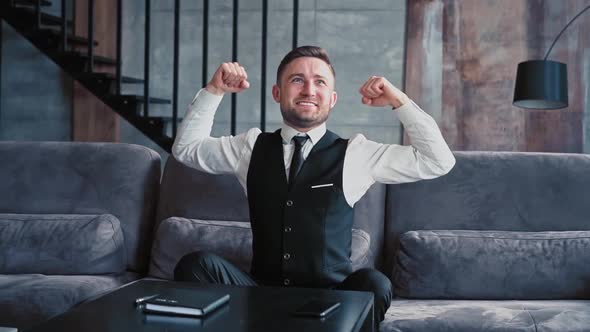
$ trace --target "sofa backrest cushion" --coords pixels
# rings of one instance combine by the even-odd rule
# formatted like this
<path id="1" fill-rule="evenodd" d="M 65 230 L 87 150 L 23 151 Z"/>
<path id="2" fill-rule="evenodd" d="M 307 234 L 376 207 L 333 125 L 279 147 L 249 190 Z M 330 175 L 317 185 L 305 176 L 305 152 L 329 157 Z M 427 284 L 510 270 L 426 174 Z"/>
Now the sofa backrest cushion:
<path id="1" fill-rule="evenodd" d="M 201 220 L 172 217 L 163 221 L 160 225 L 156 235 L 152 252 L 149 272 L 150 276 L 172 280 L 174 268 L 180 259 L 186 254 L 197 251 L 204 251 L 218 255 L 233 263 L 243 271 L 249 272 L 252 255 L 252 235 L 249 223 L 241 222 Z M 353 271 L 367 265 L 370 243 L 370 236 L 364 230 L 352 229 L 351 259 Z"/>
<path id="2" fill-rule="evenodd" d="M 590 155 L 573 154 L 508 152 L 454 152 L 457 161 L 455 167 L 446 175 L 435 179 L 403 184 L 387 186 L 386 222 L 387 271 L 391 271 L 395 253 L 399 246 L 399 236 L 405 232 L 413 230 L 492 230 L 537 232 L 542 231 L 565 231 L 590 230 L 588 219 L 590 215 L 590 206 L 588 196 L 590 185 Z"/>
<path id="3" fill-rule="evenodd" d="M 249 223 L 249 211 L 247 199 L 243 189 L 234 175 L 212 175 L 195 170 L 180 163 L 170 156 L 167 161 L 162 179 L 157 219 L 160 222 L 170 217 L 181 217 L 190 219 L 228 221 L 235 221 Z M 381 260 L 383 252 L 385 185 L 375 183 L 355 206 L 353 228 L 365 231 L 371 239 L 368 257 L 365 267 L 369 266 L 381 268 Z"/>
<path id="4" fill-rule="evenodd" d="M 93 215 L 36 215 L 14 214 L 0 214 L 0 274 L 32 274 L 36 273 L 54 275 L 85 275 L 115 273 L 120 273 L 125 270 L 126 260 L 123 234 L 119 220 L 111 214 Z"/>
<path id="5" fill-rule="evenodd" d="M 535 232 L 479 231 L 411 231 L 403 234 L 400 239 L 400 249 L 397 254 L 393 278 L 397 296 L 409 298 L 434 299 L 520 300 L 555 299 L 588 299 L 590 295 L 590 231 Z"/>
<path id="6" fill-rule="evenodd" d="M 0 213 L 35 214 L 112 214 L 118 218 L 124 233 L 127 259 L 127 269 L 137 272 L 146 272 L 151 243 L 154 219 L 159 187 L 160 171 L 160 157 L 155 151 L 142 146 L 119 143 L 57 142 L 5 142 L 0 142 L 0 190 L 3 194 L 0 204 Z"/>

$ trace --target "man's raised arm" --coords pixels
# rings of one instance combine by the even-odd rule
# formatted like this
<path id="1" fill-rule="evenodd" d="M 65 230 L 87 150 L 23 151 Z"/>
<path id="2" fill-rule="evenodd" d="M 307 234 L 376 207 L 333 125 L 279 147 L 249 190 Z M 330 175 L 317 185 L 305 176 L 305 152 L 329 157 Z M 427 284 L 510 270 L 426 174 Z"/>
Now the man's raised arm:
<path id="1" fill-rule="evenodd" d="M 367 169 L 371 179 L 367 179 L 367 184 L 372 181 L 386 183 L 401 183 L 434 178 L 448 173 L 453 167 L 455 163 L 455 159 L 444 139 L 434 119 L 416 105 L 412 100 L 383 77 L 371 76 L 359 91 L 362 96 L 362 103 L 371 106 L 391 106 L 403 125 L 410 139 L 411 146 L 404 146 L 396 144 L 382 144 L 368 140 L 361 135 L 350 141 L 349 150 L 355 156 L 364 155 L 363 160 L 369 160 L 365 165 L 361 165 L 357 167 Z M 363 169 L 356 170 L 352 169 L 353 174 Z"/>
<path id="2" fill-rule="evenodd" d="M 205 88 L 200 90 L 192 101 L 182 122 L 172 148 L 172 154 L 179 161 L 189 166 L 205 172 L 217 174 L 228 173 L 234 173 L 243 152 L 247 148 L 249 135 L 252 136 L 254 130 L 235 136 L 226 136 L 218 138 L 210 137 L 215 113 L 225 93 L 237 93 L 249 88 L 246 71 L 237 63 L 228 62 L 221 64 Z"/>

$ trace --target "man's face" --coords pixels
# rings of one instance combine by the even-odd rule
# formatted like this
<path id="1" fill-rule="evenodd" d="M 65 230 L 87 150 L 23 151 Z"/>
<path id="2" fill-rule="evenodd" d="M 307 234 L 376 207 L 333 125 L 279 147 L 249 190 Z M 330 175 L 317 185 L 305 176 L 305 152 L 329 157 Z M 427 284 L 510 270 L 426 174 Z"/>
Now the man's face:
<path id="1" fill-rule="evenodd" d="M 280 104 L 281 113 L 286 124 L 294 128 L 302 131 L 306 131 L 315 127 L 326 121 L 330 110 L 335 104 L 338 96 L 334 90 L 334 77 L 328 64 L 320 59 L 312 57 L 301 57 L 294 60 L 287 65 L 281 75 L 279 85 L 274 85 L 272 91 L 274 100 Z"/>

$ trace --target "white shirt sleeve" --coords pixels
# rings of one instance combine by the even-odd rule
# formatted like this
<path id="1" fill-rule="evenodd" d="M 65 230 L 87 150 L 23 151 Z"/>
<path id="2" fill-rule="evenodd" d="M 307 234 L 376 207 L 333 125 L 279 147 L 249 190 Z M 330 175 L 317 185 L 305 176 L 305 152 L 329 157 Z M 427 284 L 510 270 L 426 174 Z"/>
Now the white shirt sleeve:
<path id="1" fill-rule="evenodd" d="M 411 145 L 407 146 L 395 144 L 382 144 L 367 139 L 362 134 L 358 134 L 351 138 L 348 145 L 344 163 L 343 176 L 343 190 L 348 203 L 351 207 L 362 197 L 373 183 L 378 182 L 389 184 L 412 182 L 424 179 L 432 179 L 447 173 L 454 167 L 455 159 L 444 139 L 434 119 L 412 102 L 409 102 L 395 110 L 409 137 Z"/>
<path id="2" fill-rule="evenodd" d="M 235 174 L 242 185 L 245 189 L 247 169 L 254 144 L 261 131 L 257 128 L 253 128 L 246 132 L 235 136 L 225 136 L 217 138 L 210 137 L 215 113 L 223 97 L 209 93 L 206 89 L 201 89 L 192 101 L 182 122 L 172 148 L 172 154 L 177 160 L 188 166 L 204 172 L 215 174 Z"/>

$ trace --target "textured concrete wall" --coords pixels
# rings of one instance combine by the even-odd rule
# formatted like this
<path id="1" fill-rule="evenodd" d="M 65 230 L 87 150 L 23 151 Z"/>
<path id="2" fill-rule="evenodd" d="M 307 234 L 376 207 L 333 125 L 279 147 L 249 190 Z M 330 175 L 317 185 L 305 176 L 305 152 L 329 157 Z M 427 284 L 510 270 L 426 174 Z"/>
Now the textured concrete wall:
<path id="1" fill-rule="evenodd" d="M 590 143 L 587 115 L 588 111 L 590 52 L 590 13 L 584 13 L 566 32 L 557 43 L 548 59 L 567 63 L 568 69 L 570 106 L 563 110 L 525 110 L 512 106 L 513 93 L 517 64 L 522 61 L 543 58 L 553 40 L 570 19 L 586 6 L 590 4 L 589 0 L 550 1 L 546 0 L 520 0 L 468 1 L 446 0 L 426 1 L 410 0 L 409 4 L 406 84 L 408 93 L 431 109 L 441 122 L 444 136 L 454 150 L 482 150 L 588 152 Z"/>
<path id="2" fill-rule="evenodd" d="M 2 56 L 0 84 L 1 93 L 0 106 L 0 140 L 67 141 L 71 140 L 71 110 L 72 82 L 70 78 L 62 73 L 61 69 L 41 53 L 7 24 L 0 21 L 2 25 Z"/>
<path id="3" fill-rule="evenodd" d="M 376 0 L 367 2 L 332 0 L 301 0 L 299 19 L 299 45 L 311 44 L 322 46 L 328 50 L 337 73 L 337 89 L 339 100 L 328 123 L 328 127 L 345 137 L 361 132 L 371 139 L 391 143 L 400 141 L 400 124 L 391 111 L 362 106 L 357 90 L 371 74 L 386 76 L 397 86 L 402 87 L 405 25 L 405 0 Z M 237 133 L 260 125 L 261 68 L 262 0 L 242 0 L 239 5 L 238 60 L 248 71 L 251 88 L 237 96 Z M 183 116 L 187 106 L 202 84 L 202 1 L 181 1 L 179 115 Z M 289 0 L 269 1 L 267 48 L 267 94 L 266 99 L 267 131 L 279 128 L 281 121 L 278 105 L 273 101 L 270 92 L 276 76 L 276 69 L 281 59 L 291 48 L 293 1 Z M 151 76 L 154 80 L 150 89 L 151 96 L 167 98 L 172 98 L 173 1 L 158 1 L 153 3 L 152 23 L 159 22 L 152 26 Z M 227 0 L 210 1 L 208 73 L 209 78 L 220 63 L 231 60 L 232 16 L 232 0 Z M 144 2 L 126 2 L 124 32 L 124 70 L 126 75 L 143 77 L 144 13 Z M 217 114 L 213 130 L 213 136 L 230 134 L 231 98 L 228 94 L 222 102 Z M 151 114 L 171 115 L 171 106 L 152 106 Z M 141 87 L 127 86 L 125 91 L 142 94 Z M 124 130 L 121 137 L 133 141 L 135 135 Z"/>

